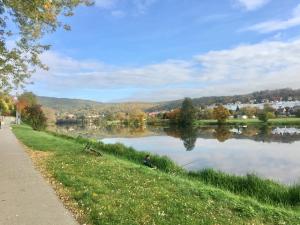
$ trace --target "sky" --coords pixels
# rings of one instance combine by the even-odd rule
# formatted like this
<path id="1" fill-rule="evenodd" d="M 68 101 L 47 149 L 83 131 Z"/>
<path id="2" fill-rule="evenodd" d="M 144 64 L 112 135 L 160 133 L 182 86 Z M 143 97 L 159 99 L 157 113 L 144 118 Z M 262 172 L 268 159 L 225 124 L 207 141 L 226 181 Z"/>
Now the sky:
<path id="1" fill-rule="evenodd" d="M 53 46 L 40 57 L 50 67 L 49 71 L 37 71 L 32 77 L 33 84 L 27 85 L 26 89 L 42 96 L 88 99 L 104 102 L 147 101 L 153 102 L 180 99 L 184 97 L 194 97 L 243 94 L 266 89 L 289 88 L 300 88 L 300 0 L 151 0 L 95 0 L 95 5 L 90 7 L 78 7 L 73 17 L 62 19 L 73 27 L 71 31 L 60 30 L 45 37 L 43 41 Z"/>

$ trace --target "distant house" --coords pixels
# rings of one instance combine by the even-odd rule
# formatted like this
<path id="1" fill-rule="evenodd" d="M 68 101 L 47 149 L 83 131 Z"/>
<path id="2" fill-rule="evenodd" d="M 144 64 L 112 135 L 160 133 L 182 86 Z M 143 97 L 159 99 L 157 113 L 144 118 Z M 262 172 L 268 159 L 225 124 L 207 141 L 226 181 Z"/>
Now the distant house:
<path id="1" fill-rule="evenodd" d="M 300 105 L 295 106 L 293 107 L 293 111 L 297 111 L 300 110 Z"/>
<path id="2" fill-rule="evenodd" d="M 279 115 L 286 115 L 286 109 L 284 107 L 280 107 L 276 110 L 276 114 Z"/>
<path id="3" fill-rule="evenodd" d="M 148 113 L 148 116 L 153 117 L 154 117 L 159 114 L 157 113 L 159 112 L 152 112 Z"/>
<path id="4" fill-rule="evenodd" d="M 246 115 L 237 115 L 237 117 L 235 118 L 242 119 L 248 119 L 248 116 Z"/>
<path id="5" fill-rule="evenodd" d="M 242 114 L 241 119 L 248 119 L 248 116 L 247 115 L 243 115 Z"/>
<path id="6" fill-rule="evenodd" d="M 294 106 L 290 111 L 291 111 L 291 114 L 296 114 L 297 111 L 300 111 L 300 105 L 296 105 L 298 106 Z"/>
<path id="7" fill-rule="evenodd" d="M 92 119 L 99 118 L 101 116 L 99 115 L 88 115 L 87 118 Z"/>
<path id="8" fill-rule="evenodd" d="M 263 98 L 262 103 L 269 103 L 269 99 L 264 99 Z"/>
<path id="9" fill-rule="evenodd" d="M 77 117 L 73 114 L 67 114 L 66 117 L 66 119 L 75 119 Z"/>

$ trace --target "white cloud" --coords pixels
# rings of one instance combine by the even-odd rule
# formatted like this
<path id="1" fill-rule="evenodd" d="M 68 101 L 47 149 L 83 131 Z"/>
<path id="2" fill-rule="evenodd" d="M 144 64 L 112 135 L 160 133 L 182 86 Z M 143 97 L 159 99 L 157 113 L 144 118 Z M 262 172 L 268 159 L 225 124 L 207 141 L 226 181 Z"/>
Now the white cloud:
<path id="1" fill-rule="evenodd" d="M 117 17 L 123 17 L 129 14 L 135 15 L 144 14 L 150 6 L 154 4 L 158 0 L 95 0 L 95 3 L 96 7 L 110 11 L 112 16 Z"/>
<path id="2" fill-rule="evenodd" d="M 111 14 L 114 18 L 115 17 L 121 18 L 126 16 L 126 12 L 125 12 L 121 10 L 113 10 L 112 12 L 111 10 Z"/>
<path id="3" fill-rule="evenodd" d="M 246 30 L 256 31 L 262 33 L 266 33 L 273 32 L 277 31 L 284 30 L 300 25 L 300 4 L 296 6 L 293 11 L 291 17 L 285 20 L 273 20 L 267 21 L 253 25 L 245 29 Z"/>
<path id="4" fill-rule="evenodd" d="M 46 82 L 53 87 L 60 88 L 66 88 L 64 87 L 75 88 L 82 87 L 83 84 L 92 89 L 99 88 L 103 89 L 118 88 L 131 88 L 142 87 L 146 88 L 151 87 L 162 87 L 169 84 L 179 84 L 188 81 L 190 76 L 193 74 L 192 65 L 190 62 L 177 60 L 168 60 L 162 63 L 154 64 L 138 67 L 122 67 L 122 68 L 106 65 L 102 62 L 86 60 L 82 61 L 76 60 L 70 57 L 64 56 L 51 51 L 43 54 L 42 59 L 50 67 L 50 71 L 39 71 L 34 77 L 35 82 Z"/>
<path id="5" fill-rule="evenodd" d="M 79 93 L 87 92 L 92 93 L 100 90 L 108 92 L 124 89 L 131 90 L 136 92 L 131 96 L 119 96 L 118 99 L 127 100 L 149 100 L 153 101 L 177 99 L 187 96 L 195 97 L 215 95 L 227 95 L 247 93 L 264 89 L 285 88 L 285 87 L 296 88 L 300 88 L 300 67 L 299 63 L 300 53 L 300 39 L 288 42 L 271 41 L 250 45 L 243 45 L 230 49 L 219 51 L 213 51 L 196 56 L 189 60 L 169 60 L 159 63 L 135 67 L 118 67 L 106 64 L 102 62 L 90 60 L 78 60 L 53 52 L 48 52 L 43 55 L 44 61 L 50 66 L 51 70 L 47 72 L 39 72 L 33 76 L 35 83 L 35 90 L 42 94 L 43 90 L 38 90 L 39 87 L 47 87 L 47 90 L 63 93 L 69 90 Z M 98 100 L 103 100 L 100 95 Z"/>
<path id="6" fill-rule="evenodd" d="M 156 0 L 133 0 L 133 3 L 137 9 L 139 13 L 145 13 L 145 12 L 150 6 L 156 2 L 158 1 Z"/>
<path id="7" fill-rule="evenodd" d="M 109 9 L 115 6 L 118 0 L 95 0 L 95 5 L 98 7 L 106 9 Z"/>
<path id="8" fill-rule="evenodd" d="M 269 2 L 271 1 L 269 0 L 236 0 L 240 6 L 241 5 L 244 8 L 249 11 L 258 9 L 259 8 L 265 5 Z"/>

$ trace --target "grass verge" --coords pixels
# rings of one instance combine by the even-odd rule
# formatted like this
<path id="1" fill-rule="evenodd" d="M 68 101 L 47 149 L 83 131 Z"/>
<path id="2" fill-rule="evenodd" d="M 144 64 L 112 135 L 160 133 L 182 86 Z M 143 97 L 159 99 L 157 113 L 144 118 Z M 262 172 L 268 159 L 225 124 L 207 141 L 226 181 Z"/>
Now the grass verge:
<path id="1" fill-rule="evenodd" d="M 246 176 L 236 176 L 217 171 L 210 169 L 206 169 L 196 172 L 188 172 L 181 167 L 177 165 L 167 157 L 164 157 L 152 154 L 151 161 L 156 168 L 164 172 L 188 178 L 192 178 L 217 187 L 227 190 L 239 195 L 248 196 L 255 198 L 259 201 L 270 204 L 278 205 L 282 205 L 290 207 L 300 207 L 300 185 L 297 184 L 290 186 L 279 184 L 271 180 L 263 179 L 253 174 L 249 174 Z M 52 135 L 66 139 L 73 140 L 83 144 L 91 143 L 94 149 L 131 161 L 138 164 L 142 164 L 145 155 L 152 153 L 137 151 L 131 147 L 127 147 L 122 144 L 106 144 L 79 137 L 76 138 L 57 133 L 49 132 Z"/>
<path id="2" fill-rule="evenodd" d="M 152 170 L 137 163 L 140 158 L 133 156 L 133 152 L 127 155 L 123 154 L 126 149 L 113 150 L 114 146 L 99 145 L 106 154 L 102 157 L 96 157 L 82 152 L 86 140 L 69 138 L 42 132 L 37 132 L 26 126 L 18 126 L 13 129 L 15 134 L 25 145 L 34 150 L 51 152 L 44 162 L 45 167 L 57 182 L 61 183 L 69 195 L 70 200 L 75 202 L 83 213 L 85 223 L 94 224 L 300 224 L 300 212 L 294 209 L 277 205 L 263 204 L 252 198 L 233 194 L 191 178 L 186 177 L 182 170 L 178 170 L 173 164 L 167 165 L 161 164 L 160 170 Z"/>

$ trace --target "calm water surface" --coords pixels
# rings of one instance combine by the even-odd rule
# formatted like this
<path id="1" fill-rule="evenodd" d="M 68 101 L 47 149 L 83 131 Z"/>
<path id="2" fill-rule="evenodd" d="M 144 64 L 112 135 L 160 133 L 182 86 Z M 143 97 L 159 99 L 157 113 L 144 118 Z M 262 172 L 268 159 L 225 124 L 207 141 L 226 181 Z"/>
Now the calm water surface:
<path id="1" fill-rule="evenodd" d="M 122 143 L 127 146 L 131 146 L 138 150 L 147 151 L 161 155 L 165 155 L 172 159 L 180 165 L 189 170 L 197 170 L 205 168 L 212 168 L 226 172 L 239 175 L 244 175 L 248 173 L 255 173 L 263 177 L 272 179 L 287 184 L 295 183 L 300 181 L 300 127 L 209 127 L 194 129 L 185 129 L 154 127 L 133 128 L 119 127 L 102 128 L 96 127 L 63 126 L 55 128 L 58 132 L 84 136 L 98 139 L 105 143 Z"/>

